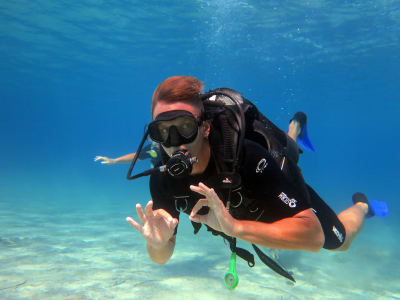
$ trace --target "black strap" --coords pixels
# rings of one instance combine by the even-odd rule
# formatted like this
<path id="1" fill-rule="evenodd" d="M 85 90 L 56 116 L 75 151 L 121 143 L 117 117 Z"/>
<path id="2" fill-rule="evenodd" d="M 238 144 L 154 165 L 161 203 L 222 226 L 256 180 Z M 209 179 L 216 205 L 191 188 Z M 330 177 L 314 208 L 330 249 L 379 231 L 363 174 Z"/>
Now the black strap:
<path id="1" fill-rule="evenodd" d="M 206 226 L 208 231 L 211 231 L 213 235 L 219 235 L 223 237 L 229 244 L 232 252 L 237 254 L 241 258 L 248 262 L 249 267 L 255 266 L 254 255 L 247 250 L 242 248 L 236 247 L 236 238 L 229 236 L 222 232 L 217 231 L 207 225 Z M 296 282 L 294 278 L 288 271 L 267 255 L 259 249 L 256 245 L 252 244 L 253 247 L 256 253 L 262 262 L 271 269 L 280 275 L 294 282 Z"/>
<path id="2" fill-rule="evenodd" d="M 255 265 L 254 256 L 255 255 L 251 254 L 248 250 L 242 248 L 236 247 L 236 238 L 229 236 L 222 232 L 217 231 L 207 225 L 206 226 L 208 231 L 211 231 L 213 235 L 219 235 L 221 236 L 229 243 L 231 251 L 237 254 L 237 255 L 248 263 L 249 267 L 253 267 Z"/>
<path id="3" fill-rule="evenodd" d="M 253 247 L 261 261 L 269 267 L 274 271 L 284 277 L 294 282 L 296 282 L 293 276 L 286 270 L 271 258 L 261 251 L 256 245 L 252 244 Z"/>

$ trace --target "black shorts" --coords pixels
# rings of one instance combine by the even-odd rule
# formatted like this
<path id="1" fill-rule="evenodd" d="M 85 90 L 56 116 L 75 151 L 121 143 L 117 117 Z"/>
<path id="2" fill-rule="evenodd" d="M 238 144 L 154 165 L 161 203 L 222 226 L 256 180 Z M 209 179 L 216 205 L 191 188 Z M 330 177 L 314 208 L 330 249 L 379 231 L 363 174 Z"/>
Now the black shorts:
<path id="1" fill-rule="evenodd" d="M 338 218 L 336 214 L 319 196 L 309 185 L 307 185 L 310 197 L 312 208 L 314 212 L 318 218 L 321 224 L 325 237 L 325 242 L 323 248 L 331 250 L 339 248 L 343 244 L 345 240 L 346 234 L 345 229 L 343 225 Z"/>

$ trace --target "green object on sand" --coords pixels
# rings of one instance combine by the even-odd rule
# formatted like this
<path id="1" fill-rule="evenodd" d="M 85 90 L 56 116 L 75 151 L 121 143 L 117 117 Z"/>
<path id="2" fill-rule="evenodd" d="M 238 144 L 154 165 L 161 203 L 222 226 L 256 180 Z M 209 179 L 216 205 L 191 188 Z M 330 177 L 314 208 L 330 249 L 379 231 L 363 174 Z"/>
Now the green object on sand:
<path id="1" fill-rule="evenodd" d="M 238 284 L 239 280 L 238 276 L 236 272 L 236 253 L 232 252 L 230 262 L 230 266 L 228 272 L 225 274 L 224 279 L 225 284 L 228 289 L 233 290 Z"/>

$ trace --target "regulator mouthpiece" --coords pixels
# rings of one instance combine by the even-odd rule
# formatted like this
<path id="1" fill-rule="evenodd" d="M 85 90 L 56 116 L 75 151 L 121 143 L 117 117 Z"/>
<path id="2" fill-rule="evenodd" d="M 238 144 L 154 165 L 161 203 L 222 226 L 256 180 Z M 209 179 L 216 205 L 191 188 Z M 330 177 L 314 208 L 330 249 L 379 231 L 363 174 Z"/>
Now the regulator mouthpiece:
<path id="1" fill-rule="evenodd" d="M 168 161 L 165 166 L 168 173 L 173 177 L 177 178 L 181 178 L 190 175 L 190 174 L 192 170 L 193 163 L 197 162 L 197 158 L 195 157 L 191 157 L 190 152 L 186 151 L 179 150 L 175 152 L 174 153 Z"/>

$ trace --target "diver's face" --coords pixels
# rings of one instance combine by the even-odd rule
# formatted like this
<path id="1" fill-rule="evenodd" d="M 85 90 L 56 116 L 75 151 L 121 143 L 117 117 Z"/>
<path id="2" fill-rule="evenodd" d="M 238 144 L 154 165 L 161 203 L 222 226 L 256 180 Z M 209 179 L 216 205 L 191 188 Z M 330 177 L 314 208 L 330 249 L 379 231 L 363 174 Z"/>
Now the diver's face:
<path id="1" fill-rule="evenodd" d="M 202 122 L 198 129 L 197 135 L 195 139 L 190 143 L 177 146 L 166 147 L 165 145 L 162 145 L 166 153 L 170 156 L 178 150 L 185 150 L 189 152 L 192 156 L 196 157 L 200 160 L 203 156 L 209 146 L 208 141 L 208 136 L 210 128 L 208 122 Z M 171 111 L 180 110 L 186 111 L 192 114 L 197 120 L 201 115 L 201 107 L 198 107 L 191 104 L 179 102 L 173 103 L 166 103 L 161 101 L 156 104 L 153 113 L 153 120 L 157 118 L 157 116 L 163 113 Z M 174 124 L 174 121 L 171 121 L 171 125 L 181 125 L 179 124 Z"/>

